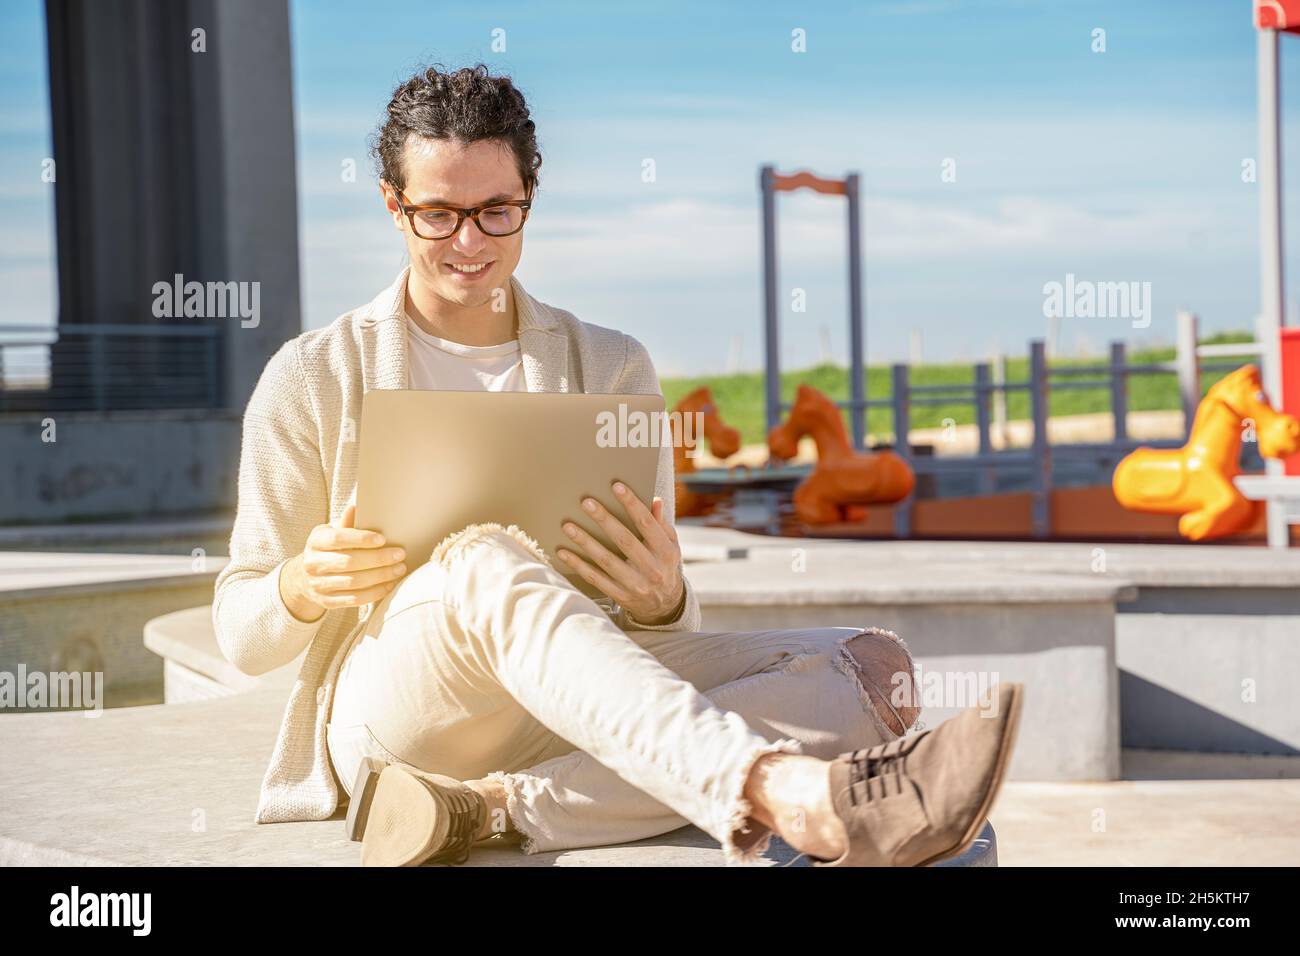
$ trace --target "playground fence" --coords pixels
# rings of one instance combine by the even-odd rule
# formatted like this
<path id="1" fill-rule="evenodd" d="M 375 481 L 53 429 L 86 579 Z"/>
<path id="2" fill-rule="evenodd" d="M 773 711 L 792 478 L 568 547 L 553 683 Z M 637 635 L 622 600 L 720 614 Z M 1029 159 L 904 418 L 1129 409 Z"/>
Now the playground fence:
<path id="1" fill-rule="evenodd" d="M 837 405 L 865 417 L 870 408 L 891 410 L 896 453 L 905 458 L 918 476 L 975 471 L 980 493 L 990 493 L 996 488 L 996 473 L 1002 469 L 1029 470 L 1033 505 L 1034 537 L 1047 539 L 1051 525 L 1050 506 L 1054 459 L 1086 460 L 1101 467 L 1112 466 L 1139 445 L 1174 448 L 1182 442 L 1170 440 L 1133 440 L 1128 433 L 1129 380 L 1137 375 L 1176 374 L 1184 419 L 1184 437 L 1189 433 L 1201 395 L 1201 373 L 1236 369 L 1241 361 L 1225 361 L 1228 357 L 1260 355 L 1260 343 L 1199 344 L 1197 316 L 1189 312 L 1179 313 L 1176 355 L 1171 362 L 1129 363 L 1126 342 L 1112 341 L 1106 365 L 1090 367 L 1049 366 L 1044 339 L 1030 341 L 1027 380 L 1008 381 L 1005 356 L 974 365 L 972 382 L 940 385 L 911 385 L 909 364 L 891 365 L 891 397 L 840 401 Z M 1109 393 L 1113 436 L 1108 442 L 1050 444 L 1047 425 L 1052 391 L 1104 388 Z M 912 408 L 920 405 L 972 405 L 979 441 L 973 455 L 939 457 L 916 454 L 910 441 Z M 1002 437 L 1006 434 L 1008 393 L 1028 392 L 1032 438 L 1027 448 L 994 448 L 993 431 L 996 424 Z M 910 499 L 894 507 L 895 532 L 902 537 L 910 534 L 912 520 Z"/>

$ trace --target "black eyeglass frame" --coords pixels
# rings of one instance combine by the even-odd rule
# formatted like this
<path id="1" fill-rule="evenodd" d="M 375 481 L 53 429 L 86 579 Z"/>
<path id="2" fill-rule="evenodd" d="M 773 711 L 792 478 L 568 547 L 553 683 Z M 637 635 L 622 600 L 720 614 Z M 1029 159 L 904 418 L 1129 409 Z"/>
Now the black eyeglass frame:
<path id="1" fill-rule="evenodd" d="M 495 238 L 501 238 L 516 234 L 524 227 L 529 215 L 532 199 L 495 201 L 470 208 L 462 208 L 436 204 L 412 204 L 401 189 L 390 184 L 399 207 L 410 223 L 413 234 L 422 239 L 434 241 L 450 238 L 458 233 L 467 218 L 472 218 L 477 228 L 486 235 Z M 425 236 L 419 233 L 414 217 L 416 213 L 434 209 L 456 213 L 457 219 L 455 227 L 445 235 L 433 237 Z M 483 211 L 502 206 L 514 206 L 521 209 L 522 217 L 518 227 L 506 233 L 494 233 L 484 229 L 478 217 Z"/>

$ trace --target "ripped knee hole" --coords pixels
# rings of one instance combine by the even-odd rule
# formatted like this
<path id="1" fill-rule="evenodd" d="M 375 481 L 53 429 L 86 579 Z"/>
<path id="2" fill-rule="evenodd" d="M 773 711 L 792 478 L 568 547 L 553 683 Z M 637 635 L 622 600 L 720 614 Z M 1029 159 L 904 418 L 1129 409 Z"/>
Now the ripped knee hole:
<path id="1" fill-rule="evenodd" d="M 914 663 L 910 654 L 900 642 L 886 633 L 875 631 L 865 631 L 848 640 L 846 648 L 858 666 L 860 679 L 879 716 L 892 731 L 901 735 L 914 725 L 922 709 L 909 691 L 913 685 Z"/>

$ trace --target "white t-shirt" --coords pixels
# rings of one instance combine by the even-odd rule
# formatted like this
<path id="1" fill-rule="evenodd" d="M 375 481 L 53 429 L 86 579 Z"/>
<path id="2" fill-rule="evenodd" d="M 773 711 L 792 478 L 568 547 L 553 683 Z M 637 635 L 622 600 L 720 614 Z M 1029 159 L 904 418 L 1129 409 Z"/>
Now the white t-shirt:
<path id="1" fill-rule="evenodd" d="M 527 391 L 518 339 L 492 346 L 470 346 L 434 336 L 421 328 L 408 316 L 406 320 L 408 332 L 408 369 L 409 387 L 413 389 L 439 389 L 485 391 Z"/>

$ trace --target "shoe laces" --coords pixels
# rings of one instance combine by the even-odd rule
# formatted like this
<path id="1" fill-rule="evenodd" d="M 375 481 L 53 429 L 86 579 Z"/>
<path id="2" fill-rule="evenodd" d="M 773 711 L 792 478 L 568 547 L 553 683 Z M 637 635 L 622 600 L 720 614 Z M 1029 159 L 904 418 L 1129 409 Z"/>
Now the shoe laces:
<path id="1" fill-rule="evenodd" d="M 906 774 L 906 751 L 904 747 L 905 737 L 890 742 L 854 751 L 849 756 L 849 796 L 854 806 L 861 802 L 870 802 L 877 788 L 881 799 L 889 795 L 888 781 L 893 778 L 895 794 L 903 792 L 903 778 Z M 878 788 L 872 786 L 873 779 L 881 781 Z"/>
<path id="2" fill-rule="evenodd" d="M 903 778 L 906 774 L 906 757 L 912 738 L 899 738 L 893 741 L 868 748 L 856 750 L 849 754 L 849 770 L 848 791 L 852 805 L 871 801 L 874 795 L 873 790 L 879 789 L 881 798 L 888 797 L 888 781 L 893 778 L 895 793 L 903 793 Z M 785 867 L 793 866 L 805 859 L 820 859 L 801 852 L 788 862 L 777 865 Z M 872 780 L 880 780 L 879 788 L 872 788 Z"/>
<path id="3" fill-rule="evenodd" d="M 427 862 L 448 862 L 458 864 L 464 863 L 468 858 L 471 847 L 486 820 L 487 808 L 486 801 L 481 794 L 466 786 L 453 789 L 439 786 L 438 795 L 449 817 L 448 833 L 441 847 Z"/>

